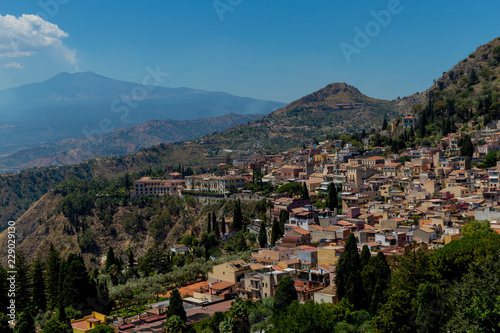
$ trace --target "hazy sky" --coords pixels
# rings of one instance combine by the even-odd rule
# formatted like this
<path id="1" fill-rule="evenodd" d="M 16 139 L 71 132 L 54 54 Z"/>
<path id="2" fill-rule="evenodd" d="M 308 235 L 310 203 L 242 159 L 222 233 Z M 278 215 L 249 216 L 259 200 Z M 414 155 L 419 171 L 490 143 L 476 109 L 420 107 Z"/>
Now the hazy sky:
<path id="1" fill-rule="evenodd" d="M 141 1 L 65 0 L 2 0 L 0 6 L 0 89 L 45 80 L 60 72 L 91 71 L 116 79 L 139 82 L 147 75 L 146 67 L 158 68 L 171 74 L 162 84 L 173 87 L 180 86 L 226 92 L 242 96 L 290 102 L 333 82 L 344 82 L 358 87 L 360 91 L 372 97 L 391 99 L 427 89 L 433 81 L 480 45 L 500 35 L 500 1 L 455 1 L 405 0 L 376 1 L 328 0 L 315 1 L 253 0 L 145 0 Z"/>

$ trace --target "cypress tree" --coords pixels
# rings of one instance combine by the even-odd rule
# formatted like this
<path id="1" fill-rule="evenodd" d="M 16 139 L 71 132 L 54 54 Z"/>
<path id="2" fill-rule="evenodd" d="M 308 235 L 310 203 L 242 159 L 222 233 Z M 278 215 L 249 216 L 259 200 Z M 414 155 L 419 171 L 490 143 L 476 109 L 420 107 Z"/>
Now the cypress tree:
<path id="1" fill-rule="evenodd" d="M 58 309 L 58 321 L 60 321 L 62 323 L 67 323 L 68 320 L 65 311 L 64 302 L 65 301 L 61 299 L 59 302 Z"/>
<path id="2" fill-rule="evenodd" d="M 233 220 L 233 227 L 235 231 L 240 231 L 243 227 L 243 219 L 241 207 L 241 203 L 239 199 L 238 199 L 236 203 L 236 206 L 234 211 Z"/>
<path id="3" fill-rule="evenodd" d="M 109 272 L 111 266 L 115 265 L 116 263 L 116 261 L 113 249 L 111 246 L 108 248 L 107 255 L 105 264 L 105 268 L 106 272 Z"/>
<path id="4" fill-rule="evenodd" d="M 469 135 L 467 135 L 461 140 L 460 147 L 460 152 L 462 156 L 467 156 L 472 158 L 474 150 L 474 147 L 472 143 L 471 139 Z"/>
<path id="5" fill-rule="evenodd" d="M 212 230 L 212 215 L 209 211 L 207 218 L 207 234 L 210 234 Z"/>
<path id="6" fill-rule="evenodd" d="M 203 253 L 205 261 L 209 261 L 210 257 L 208 249 L 208 248 L 205 244 L 204 249 L 204 253 Z"/>
<path id="7" fill-rule="evenodd" d="M 281 209 L 279 215 L 280 234 L 280 236 L 283 236 L 285 232 L 285 223 L 286 225 L 289 219 L 289 214 L 287 210 L 285 209 Z"/>
<path id="8" fill-rule="evenodd" d="M 307 188 L 305 181 L 303 184 L 303 199 L 307 199 L 311 198 L 309 196 L 309 192 Z"/>
<path id="9" fill-rule="evenodd" d="M 391 272 L 385 256 L 381 251 L 375 257 L 371 257 L 368 264 L 364 266 L 362 271 L 363 289 L 365 296 L 365 301 L 372 313 L 376 313 L 378 311 L 380 304 L 385 303 L 387 297 L 386 292 L 389 286 L 391 276 Z"/>
<path id="10" fill-rule="evenodd" d="M 172 316 L 179 316 L 184 323 L 186 322 L 187 318 L 185 310 L 183 306 L 183 302 L 180 294 L 177 288 L 172 290 L 169 301 L 169 304 L 167 312 L 167 318 L 171 317 Z"/>
<path id="11" fill-rule="evenodd" d="M 360 264 L 362 269 L 367 265 L 371 257 L 371 254 L 368 246 L 366 245 L 364 245 L 360 256 Z"/>
<path id="12" fill-rule="evenodd" d="M 221 223 L 221 234 L 224 235 L 226 234 L 226 227 L 225 218 L 226 217 L 222 216 Z"/>
<path id="13" fill-rule="evenodd" d="M 266 224 L 264 220 L 262 220 L 260 224 L 260 228 L 258 238 L 259 244 L 261 248 L 263 248 L 267 247 L 267 239 Z"/>
<path id="14" fill-rule="evenodd" d="M 216 214 L 214 211 L 212 214 L 212 222 L 213 226 L 212 228 L 217 238 L 218 237 L 220 236 L 219 227 L 217 220 Z"/>
<path id="15" fill-rule="evenodd" d="M 280 238 L 281 230 L 278 220 L 277 221 L 276 216 L 273 220 L 272 224 L 271 235 L 271 246 L 274 247 L 277 240 Z"/>
<path id="16" fill-rule="evenodd" d="M 130 246 L 127 250 L 128 259 L 129 263 L 129 267 L 133 269 L 135 261 L 133 249 Z"/>
<path id="17" fill-rule="evenodd" d="M 353 233 L 350 233 L 345 245 L 344 250 L 339 259 L 336 269 L 335 283 L 337 287 L 337 294 L 340 301 L 345 297 L 346 297 L 349 302 L 359 309 L 361 305 L 363 293 L 363 289 L 361 279 L 361 269 L 360 260 L 355 237 Z"/>
<path id="18" fill-rule="evenodd" d="M 334 183 L 330 183 L 328 186 L 327 191 L 328 193 L 327 204 L 330 211 L 334 211 L 334 209 L 338 208 L 338 196 L 336 187 Z"/>
<path id="19" fill-rule="evenodd" d="M 388 123 L 386 118 L 385 117 L 382 125 L 382 130 L 387 130 L 388 126 Z"/>
<path id="20" fill-rule="evenodd" d="M 426 109 L 424 108 L 420 117 L 419 122 L 419 134 L 422 139 L 425 135 L 425 127 L 427 124 L 427 118 Z"/>

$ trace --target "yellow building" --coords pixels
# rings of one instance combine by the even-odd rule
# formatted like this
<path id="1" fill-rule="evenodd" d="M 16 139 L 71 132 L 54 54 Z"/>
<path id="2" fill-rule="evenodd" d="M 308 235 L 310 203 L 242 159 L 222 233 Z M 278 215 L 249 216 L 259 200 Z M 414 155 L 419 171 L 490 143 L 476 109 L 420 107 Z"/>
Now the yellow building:
<path id="1" fill-rule="evenodd" d="M 443 236 L 443 240 L 445 245 L 449 243 L 454 240 L 458 240 L 460 237 L 460 235 L 458 234 L 453 234 L 451 235 L 447 235 Z"/>
<path id="2" fill-rule="evenodd" d="M 313 158 L 315 163 L 320 163 L 325 162 L 327 158 L 327 154 L 315 154 Z"/>
<path id="3" fill-rule="evenodd" d="M 332 265 L 336 265 L 338 259 L 336 250 L 342 248 L 342 247 L 337 246 L 333 246 L 329 245 L 331 246 L 319 247 L 317 248 L 318 252 L 318 265 L 325 265 L 327 266 Z"/>
<path id="4" fill-rule="evenodd" d="M 219 265 L 213 266 L 212 271 L 208 273 L 208 280 L 209 284 L 213 284 L 215 282 L 227 282 L 235 284 L 236 288 L 244 288 L 244 274 L 252 271 L 251 266 L 242 260 L 236 260 L 236 261 L 224 263 Z"/>
<path id="5" fill-rule="evenodd" d="M 107 319 L 105 315 L 96 312 L 92 312 L 92 314 L 81 319 L 71 319 L 71 325 L 74 333 L 90 333 L 98 326 L 107 324 Z"/>

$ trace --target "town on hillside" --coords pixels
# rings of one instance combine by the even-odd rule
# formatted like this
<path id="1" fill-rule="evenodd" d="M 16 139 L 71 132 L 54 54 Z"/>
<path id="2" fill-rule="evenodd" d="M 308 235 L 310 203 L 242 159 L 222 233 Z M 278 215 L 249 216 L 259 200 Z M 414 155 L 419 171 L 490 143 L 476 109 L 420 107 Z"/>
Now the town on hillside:
<path id="1" fill-rule="evenodd" d="M 382 253 L 387 259 L 404 253 L 408 247 L 423 244 L 430 249 L 438 249 L 461 237 L 463 226 L 473 221 L 489 221 L 491 229 L 500 234 L 499 178 L 500 165 L 497 161 L 500 148 L 500 122 L 496 121 L 471 137 L 473 151 L 465 152 L 461 145 L 466 134 L 461 132 L 452 133 L 441 139 L 437 148 L 419 147 L 404 149 L 398 154 L 391 153 L 387 147 L 373 147 L 369 136 L 362 141 L 365 146 L 361 148 L 341 140 L 312 141 L 309 147 L 274 155 L 242 154 L 232 151 L 223 156 L 211 158 L 211 170 L 196 170 L 194 175 L 186 176 L 169 166 L 164 177 L 143 177 L 134 183 L 131 197 L 150 196 L 191 196 L 206 204 L 233 199 L 243 202 L 266 200 L 268 209 L 264 219 L 250 219 L 244 227 L 259 240 L 259 246 L 254 246 L 248 259 L 225 262 L 212 267 L 206 280 L 184 285 L 180 290 L 187 313 L 187 325 L 195 324 L 206 314 L 212 315 L 218 311 L 229 311 L 235 298 L 257 301 L 274 296 L 281 279 L 286 276 L 292 277 L 299 302 L 339 303 L 335 281 L 335 271 L 349 237 L 354 235 L 359 254 L 367 246 L 372 257 Z M 146 326 L 155 324 L 162 329 L 166 319 L 164 303 L 158 303 L 141 315 L 115 322 L 118 332 L 141 332 Z M 222 240 L 231 238 L 236 232 L 232 216 L 215 222 Z M 190 252 L 190 245 L 176 244 L 171 249 L 172 254 Z M 409 130 L 418 124 L 414 116 L 403 117 L 403 126 Z M 276 221 L 280 224 L 278 231 L 274 230 Z"/>

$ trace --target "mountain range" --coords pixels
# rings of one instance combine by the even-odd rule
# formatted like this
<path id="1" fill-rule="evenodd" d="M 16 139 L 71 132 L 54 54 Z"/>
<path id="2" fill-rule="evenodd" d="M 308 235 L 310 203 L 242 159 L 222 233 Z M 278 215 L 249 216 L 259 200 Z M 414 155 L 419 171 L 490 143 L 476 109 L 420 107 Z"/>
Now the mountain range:
<path id="1" fill-rule="evenodd" d="M 21 149 L 50 144 L 70 138 L 77 139 L 84 137 L 99 136 L 117 129 L 142 124 L 151 120 L 193 120 L 201 118 L 218 117 L 232 113 L 237 114 L 266 114 L 286 105 L 282 103 L 235 96 L 221 92 L 214 92 L 185 88 L 170 88 L 159 86 L 145 86 L 136 83 L 114 80 L 91 72 L 71 73 L 61 73 L 48 80 L 0 91 L 0 155 L 9 154 Z"/>

